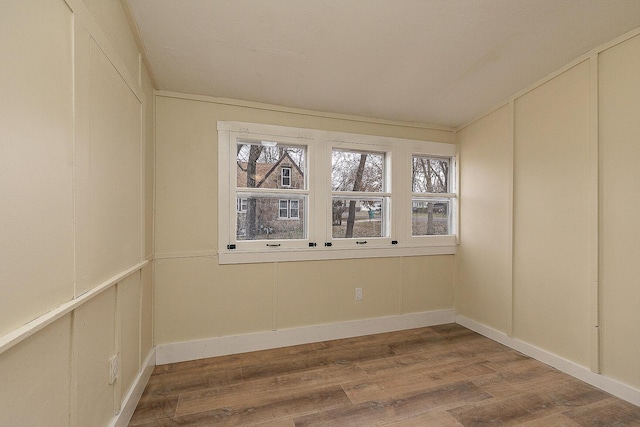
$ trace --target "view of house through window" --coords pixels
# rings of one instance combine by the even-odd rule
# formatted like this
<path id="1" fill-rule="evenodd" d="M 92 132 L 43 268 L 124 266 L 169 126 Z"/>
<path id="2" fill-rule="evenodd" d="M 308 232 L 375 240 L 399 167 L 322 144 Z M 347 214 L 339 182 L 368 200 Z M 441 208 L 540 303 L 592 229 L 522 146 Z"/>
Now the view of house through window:
<path id="1" fill-rule="evenodd" d="M 244 141 L 238 140 L 236 152 L 236 188 L 237 210 L 236 233 L 237 240 L 267 240 L 302 239 L 306 237 L 305 219 L 304 215 L 306 196 L 304 192 L 306 188 L 305 172 L 306 162 L 306 146 L 288 146 L 269 141 Z"/>

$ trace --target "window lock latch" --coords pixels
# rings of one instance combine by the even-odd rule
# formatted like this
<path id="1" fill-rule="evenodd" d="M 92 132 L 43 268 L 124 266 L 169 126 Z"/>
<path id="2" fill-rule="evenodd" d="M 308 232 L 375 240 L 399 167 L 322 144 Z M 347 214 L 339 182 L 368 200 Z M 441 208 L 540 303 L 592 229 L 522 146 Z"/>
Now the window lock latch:
<path id="1" fill-rule="evenodd" d="M 227 247 L 227 249 L 231 250 L 236 249 L 236 245 L 234 244 L 228 244 Z"/>
<path id="2" fill-rule="evenodd" d="M 361 245 L 367 244 L 367 243 L 366 239 L 365 241 L 356 241 L 356 244 Z"/>
<path id="3" fill-rule="evenodd" d="M 309 242 L 308 246 L 311 247 L 316 247 L 317 245 L 317 243 L 313 242 Z"/>
<path id="4" fill-rule="evenodd" d="M 332 245 L 332 243 L 330 242 L 325 242 L 324 246 L 327 247 L 331 247 Z"/>

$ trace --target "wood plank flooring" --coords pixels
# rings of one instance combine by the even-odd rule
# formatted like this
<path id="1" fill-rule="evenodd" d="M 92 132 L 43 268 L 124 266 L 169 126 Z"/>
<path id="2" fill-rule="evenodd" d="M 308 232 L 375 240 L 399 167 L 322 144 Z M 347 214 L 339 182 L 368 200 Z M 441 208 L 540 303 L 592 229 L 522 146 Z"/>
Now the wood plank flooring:
<path id="1" fill-rule="evenodd" d="M 342 426 L 528 426 L 640 426 L 640 408 L 608 394 L 456 324 L 451 324 L 397 332 L 158 366 L 153 373 L 129 425 L 138 427 L 165 426 L 259 426 L 263 427 Z"/>

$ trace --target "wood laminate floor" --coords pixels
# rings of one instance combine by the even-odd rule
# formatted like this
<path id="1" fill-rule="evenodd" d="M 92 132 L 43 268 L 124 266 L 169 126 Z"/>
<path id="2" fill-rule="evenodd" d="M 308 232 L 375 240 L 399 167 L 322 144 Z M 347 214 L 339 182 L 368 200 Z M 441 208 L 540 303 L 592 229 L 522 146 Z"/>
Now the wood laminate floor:
<path id="1" fill-rule="evenodd" d="M 455 324 L 425 328 L 248 353 L 159 366 L 155 368 L 129 426 L 260 426 L 264 427 L 323 426 L 528 426 L 640 426 L 640 408 L 617 398 L 548 366 Z"/>

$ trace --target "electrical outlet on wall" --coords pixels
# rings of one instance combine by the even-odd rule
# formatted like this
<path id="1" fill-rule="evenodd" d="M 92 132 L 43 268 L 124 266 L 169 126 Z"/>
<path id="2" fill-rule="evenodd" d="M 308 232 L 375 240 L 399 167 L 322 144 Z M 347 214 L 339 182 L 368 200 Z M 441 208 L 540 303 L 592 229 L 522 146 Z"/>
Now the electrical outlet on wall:
<path id="1" fill-rule="evenodd" d="M 355 288 L 355 300 L 358 301 L 362 301 L 363 299 L 363 289 L 361 288 Z"/>
<path id="2" fill-rule="evenodd" d="M 119 353 L 117 353 L 110 359 L 109 368 L 109 384 L 114 384 L 117 379 L 119 378 L 120 372 L 120 357 Z"/>

